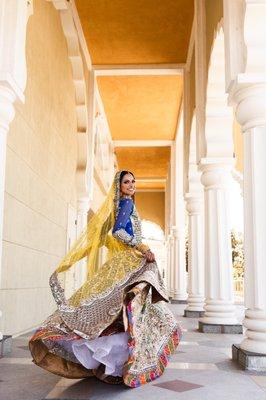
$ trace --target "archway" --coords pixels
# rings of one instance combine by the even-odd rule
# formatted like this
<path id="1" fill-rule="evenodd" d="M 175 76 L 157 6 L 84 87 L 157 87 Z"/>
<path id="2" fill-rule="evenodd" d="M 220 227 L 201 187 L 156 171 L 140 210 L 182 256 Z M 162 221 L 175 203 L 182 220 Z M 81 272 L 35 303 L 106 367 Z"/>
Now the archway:
<path id="1" fill-rule="evenodd" d="M 224 326 L 228 326 L 228 333 L 242 332 L 242 328 L 237 319 L 234 304 L 232 259 L 231 240 L 230 202 L 229 195 L 233 180 L 232 172 L 235 164 L 233 136 L 233 109 L 228 106 L 228 97 L 225 91 L 225 68 L 224 35 L 221 21 L 215 33 L 208 71 L 206 94 L 204 145 L 201 149 L 200 159 L 201 181 L 204 187 L 205 241 L 205 312 L 204 317 L 200 319 L 199 328 L 203 332 L 207 331 L 210 324 L 215 324 L 217 332 L 222 331 Z"/>
<path id="2" fill-rule="evenodd" d="M 149 220 L 144 219 L 142 222 L 142 234 L 144 241 L 151 249 L 154 252 L 159 269 L 164 279 L 166 278 L 166 258 L 165 239 L 165 235 L 161 227 L 156 223 Z"/>

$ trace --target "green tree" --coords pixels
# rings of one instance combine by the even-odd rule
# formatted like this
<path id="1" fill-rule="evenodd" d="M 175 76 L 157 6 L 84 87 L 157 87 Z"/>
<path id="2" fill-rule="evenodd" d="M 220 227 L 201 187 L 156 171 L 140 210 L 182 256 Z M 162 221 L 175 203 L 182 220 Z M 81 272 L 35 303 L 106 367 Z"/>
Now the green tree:
<path id="1" fill-rule="evenodd" d="M 232 256 L 233 269 L 233 273 L 234 279 L 237 279 L 244 278 L 244 256 L 243 237 L 243 233 L 232 230 L 231 233 Z"/>

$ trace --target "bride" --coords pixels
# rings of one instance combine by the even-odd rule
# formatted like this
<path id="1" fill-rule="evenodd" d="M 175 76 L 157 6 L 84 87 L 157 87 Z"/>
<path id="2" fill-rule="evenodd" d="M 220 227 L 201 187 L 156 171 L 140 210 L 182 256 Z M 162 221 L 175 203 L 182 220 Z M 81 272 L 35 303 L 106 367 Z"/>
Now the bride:
<path id="1" fill-rule="evenodd" d="M 95 376 L 108 383 L 123 383 L 131 387 L 135 387 L 153 380 L 162 375 L 170 356 L 175 350 L 181 338 L 181 330 L 165 303 L 168 299 L 153 253 L 142 241 L 140 220 L 134 203 L 135 185 L 134 175 L 128 171 L 118 171 L 115 176 L 112 186 L 105 201 L 96 214 L 89 221 L 85 230 L 50 278 L 50 286 L 58 309 L 38 328 L 28 344 L 35 364 L 51 372 L 67 378 L 75 379 Z M 87 263 L 87 272 L 83 284 L 66 299 L 64 284 L 73 268 L 81 268 L 81 259 Z M 107 249 L 107 259 L 101 266 L 100 257 L 104 248 Z"/>

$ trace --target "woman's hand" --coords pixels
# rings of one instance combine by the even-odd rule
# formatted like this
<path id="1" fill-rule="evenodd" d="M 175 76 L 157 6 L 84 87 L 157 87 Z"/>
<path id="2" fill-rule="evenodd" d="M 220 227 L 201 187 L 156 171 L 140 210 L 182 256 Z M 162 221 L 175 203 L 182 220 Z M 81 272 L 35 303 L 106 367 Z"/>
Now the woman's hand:
<path id="1" fill-rule="evenodd" d="M 148 262 L 153 262 L 155 261 L 155 257 L 154 253 L 151 252 L 151 250 L 147 250 L 144 254 L 144 256 Z"/>

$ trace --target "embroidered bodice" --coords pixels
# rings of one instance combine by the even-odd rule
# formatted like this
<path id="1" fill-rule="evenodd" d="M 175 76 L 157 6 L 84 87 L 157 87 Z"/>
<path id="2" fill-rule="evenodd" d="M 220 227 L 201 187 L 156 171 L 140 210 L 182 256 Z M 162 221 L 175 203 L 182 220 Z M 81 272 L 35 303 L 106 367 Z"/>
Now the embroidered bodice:
<path id="1" fill-rule="evenodd" d="M 128 245 L 135 246 L 141 243 L 142 240 L 141 235 L 141 224 L 136 208 L 132 199 L 130 198 L 122 198 L 119 202 L 118 212 L 115 224 L 112 232 L 114 237 L 115 237 L 119 240 Z"/>

